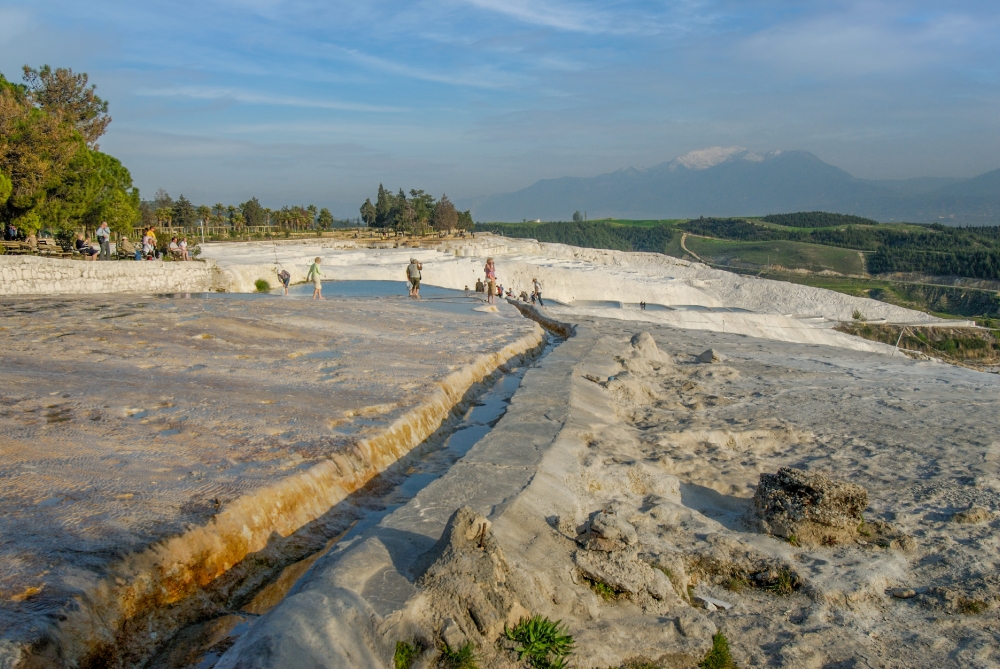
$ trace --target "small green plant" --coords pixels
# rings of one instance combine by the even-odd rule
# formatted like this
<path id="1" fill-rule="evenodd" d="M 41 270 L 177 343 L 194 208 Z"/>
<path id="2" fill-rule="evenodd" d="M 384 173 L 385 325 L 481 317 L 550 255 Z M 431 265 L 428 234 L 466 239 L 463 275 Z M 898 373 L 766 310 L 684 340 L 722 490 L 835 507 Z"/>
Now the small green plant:
<path id="1" fill-rule="evenodd" d="M 786 539 L 789 544 L 796 547 L 800 546 L 799 540 L 795 534 L 790 534 Z"/>
<path id="2" fill-rule="evenodd" d="M 721 632 L 717 632 L 713 637 L 712 648 L 705 657 L 698 665 L 699 669 L 735 669 L 735 665 L 732 659 L 729 649 L 728 640 Z"/>
<path id="3" fill-rule="evenodd" d="M 959 612 L 966 615 L 972 615 L 979 614 L 985 611 L 987 607 L 986 603 L 980 600 L 977 600 L 964 597 L 959 597 L 956 601 L 956 605 Z"/>
<path id="4" fill-rule="evenodd" d="M 791 572 L 787 569 L 783 569 L 778 572 L 777 577 L 774 582 L 765 588 L 775 594 L 784 596 L 794 593 L 795 581 Z"/>
<path id="5" fill-rule="evenodd" d="M 394 669 L 410 669 L 413 663 L 420 654 L 421 650 L 416 644 L 404 641 L 397 641 L 393 658 L 393 663 Z"/>
<path id="6" fill-rule="evenodd" d="M 744 578 L 739 576 L 733 576 L 726 580 L 723 586 L 728 590 L 735 593 L 739 593 L 746 589 L 749 585 L 748 581 Z"/>
<path id="7" fill-rule="evenodd" d="M 863 519 L 859 524 L 857 530 L 859 535 L 864 536 L 862 537 L 870 538 L 872 535 L 871 531 Z"/>
<path id="8" fill-rule="evenodd" d="M 663 669 L 663 665 L 657 663 L 644 658 L 630 658 L 623 663 L 618 669 Z"/>
<path id="9" fill-rule="evenodd" d="M 505 628 L 505 637 L 519 645 L 514 649 L 521 661 L 527 660 L 529 665 L 537 669 L 561 669 L 566 666 L 565 658 L 571 654 L 574 646 L 574 640 L 561 625 L 561 621 L 554 622 L 543 616 L 536 615 L 530 618 L 523 618 L 513 628 Z"/>
<path id="10" fill-rule="evenodd" d="M 270 283 L 265 279 L 259 279 L 254 282 L 254 284 L 257 292 L 262 293 L 269 292 L 271 289 Z"/>
<path id="11" fill-rule="evenodd" d="M 610 601 L 618 599 L 620 593 L 604 582 L 583 577 L 593 592 L 606 601 Z"/>
<path id="12" fill-rule="evenodd" d="M 866 321 L 866 317 L 856 308 L 853 312 L 852 317 L 854 320 L 863 322 Z"/>
<path id="13" fill-rule="evenodd" d="M 450 648 L 446 642 L 443 648 L 439 662 L 440 669 L 478 669 L 478 666 L 475 654 L 475 649 L 472 642 L 468 642 L 460 648 L 456 650 Z"/>

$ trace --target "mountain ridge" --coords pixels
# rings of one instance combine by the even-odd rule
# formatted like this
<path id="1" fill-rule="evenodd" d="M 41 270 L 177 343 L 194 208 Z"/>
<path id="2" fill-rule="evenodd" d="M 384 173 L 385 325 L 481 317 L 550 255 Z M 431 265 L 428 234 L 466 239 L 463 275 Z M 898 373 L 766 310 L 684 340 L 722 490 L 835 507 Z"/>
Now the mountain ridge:
<path id="1" fill-rule="evenodd" d="M 468 200 L 462 203 L 480 221 L 567 220 L 575 210 L 586 211 L 590 218 L 688 218 L 702 216 L 746 216 L 793 211 L 820 210 L 864 216 L 885 222 L 906 220 L 911 222 L 977 225 L 1000 225 L 1000 169 L 969 179 L 923 178 L 896 181 L 860 179 L 804 150 L 751 151 L 743 147 L 715 147 L 694 151 L 647 168 L 632 166 L 592 177 L 562 177 L 540 180 L 519 191 Z"/>

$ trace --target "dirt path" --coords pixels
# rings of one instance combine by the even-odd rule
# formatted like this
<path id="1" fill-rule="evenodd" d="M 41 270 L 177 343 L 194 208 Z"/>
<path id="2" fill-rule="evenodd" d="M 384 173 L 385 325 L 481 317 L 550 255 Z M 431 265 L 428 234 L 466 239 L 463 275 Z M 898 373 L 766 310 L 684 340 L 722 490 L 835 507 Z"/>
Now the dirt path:
<path id="1" fill-rule="evenodd" d="M 682 233 L 680 244 L 681 248 L 687 253 L 696 259 L 696 260 L 705 264 L 709 264 L 701 258 L 695 253 L 688 248 L 685 243 L 688 233 Z"/>

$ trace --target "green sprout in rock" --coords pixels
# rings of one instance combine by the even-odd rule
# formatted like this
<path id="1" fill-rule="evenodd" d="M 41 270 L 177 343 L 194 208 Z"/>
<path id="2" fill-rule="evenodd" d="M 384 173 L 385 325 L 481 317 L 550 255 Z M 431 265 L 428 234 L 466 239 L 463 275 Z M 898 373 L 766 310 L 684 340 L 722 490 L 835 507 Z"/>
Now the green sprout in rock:
<path id="1" fill-rule="evenodd" d="M 984 601 L 963 597 L 959 597 L 956 602 L 956 605 L 960 613 L 967 615 L 972 615 L 979 614 L 986 610 L 987 605 Z"/>
<path id="2" fill-rule="evenodd" d="M 271 291 L 271 286 L 269 282 L 265 279 L 259 279 L 254 282 L 254 284 L 257 292 L 263 293 Z"/>
<path id="3" fill-rule="evenodd" d="M 728 641 L 721 632 L 717 632 L 713 637 L 712 642 L 712 648 L 705 657 L 698 665 L 699 669 L 735 669 L 735 665 L 733 661 L 729 650 Z"/>
<path id="4" fill-rule="evenodd" d="M 619 598 L 620 593 L 604 582 L 584 577 L 583 577 L 590 587 L 592 591 L 606 601 L 613 601 Z"/>
<path id="5" fill-rule="evenodd" d="M 421 648 L 414 643 L 403 641 L 397 641 L 393 658 L 393 663 L 394 669 L 410 669 L 414 662 L 421 652 Z"/>
<path id="6" fill-rule="evenodd" d="M 728 590 L 735 593 L 739 593 L 746 589 L 750 585 L 746 578 L 741 576 L 733 576 L 726 580 L 723 586 Z"/>
<path id="7" fill-rule="evenodd" d="M 778 572 L 777 577 L 774 582 L 767 586 L 766 589 L 777 595 L 789 595 L 793 593 L 795 588 L 795 580 L 791 572 L 787 569 L 783 569 Z"/>
<path id="8" fill-rule="evenodd" d="M 530 666 L 536 669 L 561 669 L 565 667 L 565 658 L 573 652 L 574 640 L 561 625 L 561 621 L 554 622 L 543 616 L 536 615 L 530 618 L 523 618 L 513 628 L 505 628 L 505 637 L 519 645 L 514 649 L 521 661 L 527 660 Z"/>
<path id="9" fill-rule="evenodd" d="M 478 669 L 478 666 L 475 654 L 475 649 L 472 642 L 468 642 L 460 648 L 456 650 L 451 648 L 445 643 L 441 653 L 438 666 L 442 669 Z"/>

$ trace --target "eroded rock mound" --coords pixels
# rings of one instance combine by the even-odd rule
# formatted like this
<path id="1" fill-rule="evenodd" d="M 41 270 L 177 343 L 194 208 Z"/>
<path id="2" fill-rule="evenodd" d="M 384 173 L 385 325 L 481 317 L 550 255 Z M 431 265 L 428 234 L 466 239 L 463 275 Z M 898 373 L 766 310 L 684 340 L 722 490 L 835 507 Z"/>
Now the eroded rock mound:
<path id="1" fill-rule="evenodd" d="M 779 469 L 775 474 L 761 474 L 754 501 L 763 529 L 771 534 L 806 544 L 833 544 L 856 540 L 864 522 L 862 513 L 868 505 L 868 493 L 863 487 L 844 481 L 787 467 Z"/>
<path id="2" fill-rule="evenodd" d="M 491 522 L 468 507 L 462 507 L 453 514 L 432 554 L 436 558 L 419 581 L 431 605 L 431 616 L 449 646 L 460 647 L 467 639 L 480 645 L 494 641 L 507 624 L 512 624 L 528 614 L 516 597 L 516 578 L 490 528 Z"/>
<path id="3" fill-rule="evenodd" d="M 588 550 L 604 551 L 608 552 L 622 550 L 636 544 L 638 540 L 637 532 L 634 526 L 616 513 L 602 510 L 594 514 L 585 525 L 584 530 L 579 539 Z"/>
<path id="4" fill-rule="evenodd" d="M 618 594 L 627 596 L 648 612 L 663 612 L 684 604 L 665 573 L 652 567 L 639 556 L 639 544 L 637 530 L 633 525 L 613 511 L 602 510 L 593 514 L 583 527 L 583 531 L 576 540 L 584 548 L 575 552 L 574 561 L 581 575 L 590 581 L 603 584 Z"/>

